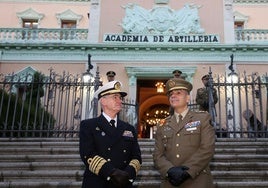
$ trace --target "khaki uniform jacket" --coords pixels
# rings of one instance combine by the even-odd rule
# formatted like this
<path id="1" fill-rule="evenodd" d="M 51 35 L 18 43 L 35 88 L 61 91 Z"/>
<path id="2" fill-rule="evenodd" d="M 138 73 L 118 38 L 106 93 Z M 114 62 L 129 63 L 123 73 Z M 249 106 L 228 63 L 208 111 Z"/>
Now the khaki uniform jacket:
<path id="1" fill-rule="evenodd" d="M 214 155 L 215 145 L 215 132 L 210 123 L 211 116 L 206 112 L 195 112 L 189 111 L 184 118 L 182 122 L 177 123 L 174 115 L 167 117 L 164 123 L 158 125 L 155 140 L 155 146 L 153 156 L 155 166 L 159 171 L 163 179 L 161 187 L 166 188 L 173 188 L 173 187 L 166 178 L 167 172 L 172 166 L 186 166 L 190 169 L 186 171 L 192 176 L 178 187 L 183 188 L 210 188 L 214 187 L 211 173 L 209 167 L 209 163 Z"/>
<path id="2" fill-rule="evenodd" d="M 197 89 L 196 100 L 196 102 L 199 106 L 199 110 L 202 111 L 209 111 L 209 89 L 208 87 L 205 87 Z M 214 88 L 213 87 L 212 93 L 214 105 L 218 102 L 217 90 Z"/>

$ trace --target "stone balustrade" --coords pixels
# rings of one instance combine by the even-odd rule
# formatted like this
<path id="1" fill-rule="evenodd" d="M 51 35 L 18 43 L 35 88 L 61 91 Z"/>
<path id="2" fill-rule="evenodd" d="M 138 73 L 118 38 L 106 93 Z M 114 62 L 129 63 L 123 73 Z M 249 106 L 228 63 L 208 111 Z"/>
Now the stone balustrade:
<path id="1" fill-rule="evenodd" d="M 0 28 L 0 43 L 8 42 L 9 43 L 38 43 L 56 42 L 58 43 L 71 42 L 75 43 L 88 42 L 88 29 L 65 29 L 43 28 L 37 29 L 15 28 Z M 268 43 L 268 29 L 236 29 L 235 32 L 235 39 L 236 43 Z"/>

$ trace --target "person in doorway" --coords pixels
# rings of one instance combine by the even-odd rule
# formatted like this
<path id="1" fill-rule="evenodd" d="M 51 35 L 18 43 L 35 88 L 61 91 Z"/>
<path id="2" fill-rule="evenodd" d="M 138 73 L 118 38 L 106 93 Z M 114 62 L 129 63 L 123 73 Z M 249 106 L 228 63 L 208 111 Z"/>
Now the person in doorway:
<path id="1" fill-rule="evenodd" d="M 108 82 L 114 81 L 115 80 L 115 76 L 117 74 L 113 71 L 108 71 L 106 74 Z"/>
<path id="2" fill-rule="evenodd" d="M 199 112 L 189 111 L 188 104 L 190 101 L 190 96 L 189 94 L 192 89 L 192 84 L 184 79 L 171 78 L 173 79 L 168 80 L 166 84 L 167 95 L 171 106 L 174 110 L 174 114 L 164 119 L 158 124 L 155 139 L 155 144 L 153 156 L 154 163 L 156 168 L 160 173 L 163 178 L 160 188 L 171 188 L 175 187 L 186 188 L 214 188 L 213 180 L 209 166 L 209 163 L 213 157 L 215 148 L 215 132 L 213 126 L 211 126 L 210 121 L 211 117 L 209 113 L 205 112 Z"/>
<path id="3" fill-rule="evenodd" d="M 80 138 L 79 143 L 80 156 L 85 165 L 85 170 L 83 179 L 82 188 L 96 187 L 97 188 L 131 188 L 139 170 L 142 162 L 140 149 L 137 138 L 135 127 L 119 119 L 117 114 L 121 111 L 122 105 L 122 98 L 128 94 L 121 90 L 121 82 L 117 81 L 111 81 L 102 86 L 95 92 L 94 97 L 99 100 L 102 111 L 101 115 L 98 117 L 81 121 L 79 137 Z"/>
<path id="4" fill-rule="evenodd" d="M 209 112 L 209 75 L 204 75 L 201 80 L 204 86 L 205 87 L 199 88 L 197 89 L 196 100 L 196 102 L 199 106 L 199 110 L 201 111 L 205 111 Z M 213 102 L 214 106 L 218 101 L 218 98 L 216 89 L 214 88 L 213 87 L 212 94 L 213 98 Z"/>

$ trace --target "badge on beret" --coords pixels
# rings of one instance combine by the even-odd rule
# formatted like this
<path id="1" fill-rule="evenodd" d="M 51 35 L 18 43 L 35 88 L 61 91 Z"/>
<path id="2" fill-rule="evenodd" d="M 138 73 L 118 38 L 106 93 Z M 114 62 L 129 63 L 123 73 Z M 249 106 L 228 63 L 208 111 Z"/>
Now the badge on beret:
<path id="1" fill-rule="evenodd" d="M 116 90 L 120 90 L 121 86 L 120 82 L 116 82 L 114 86 L 114 87 Z"/>
<path id="2" fill-rule="evenodd" d="M 175 86 L 176 85 L 175 81 L 172 80 L 168 83 L 170 88 Z"/>

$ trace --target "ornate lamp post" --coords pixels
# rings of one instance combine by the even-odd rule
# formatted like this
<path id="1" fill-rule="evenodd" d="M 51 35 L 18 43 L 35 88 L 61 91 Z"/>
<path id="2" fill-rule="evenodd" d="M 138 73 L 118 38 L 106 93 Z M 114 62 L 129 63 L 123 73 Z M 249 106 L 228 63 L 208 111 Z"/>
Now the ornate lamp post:
<path id="1" fill-rule="evenodd" d="M 91 56 L 92 55 L 88 54 L 88 64 L 87 69 L 85 73 L 83 73 L 83 82 L 86 83 L 91 83 L 93 79 L 93 75 L 90 71 L 93 67 L 93 65 L 91 63 Z"/>
<path id="2" fill-rule="evenodd" d="M 229 67 L 227 68 L 231 71 L 228 75 L 228 78 L 231 83 L 237 83 L 238 81 L 238 76 L 236 72 L 234 71 L 233 64 L 233 56 L 234 58 L 233 53 L 230 57 L 231 59 L 231 63 Z"/>
<path id="3" fill-rule="evenodd" d="M 227 68 L 231 71 L 228 75 L 227 80 L 231 85 L 228 87 L 227 92 L 228 100 L 226 100 L 230 102 L 227 102 L 227 113 L 228 111 L 227 120 L 227 126 L 229 131 L 233 133 L 230 134 L 231 137 L 241 137 L 241 135 L 236 132 L 239 132 L 241 127 L 240 126 L 239 114 L 239 110 L 237 110 L 237 108 L 239 105 L 238 95 L 235 92 L 235 84 L 237 84 L 239 80 L 238 79 L 238 75 L 235 71 L 233 67 L 233 57 L 234 59 L 233 53 L 230 57 L 231 59 L 231 63 L 229 67 Z"/>
<path id="4" fill-rule="evenodd" d="M 91 117 L 91 112 L 94 106 L 93 106 L 91 101 L 94 93 L 93 87 L 92 87 L 94 84 L 94 79 L 93 75 L 90 71 L 93 67 L 93 65 L 91 63 L 91 56 L 92 55 L 88 54 L 88 63 L 86 72 L 84 72 L 82 76 L 83 86 L 83 96 L 82 115 L 81 120 L 86 119 Z"/>

